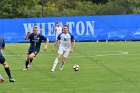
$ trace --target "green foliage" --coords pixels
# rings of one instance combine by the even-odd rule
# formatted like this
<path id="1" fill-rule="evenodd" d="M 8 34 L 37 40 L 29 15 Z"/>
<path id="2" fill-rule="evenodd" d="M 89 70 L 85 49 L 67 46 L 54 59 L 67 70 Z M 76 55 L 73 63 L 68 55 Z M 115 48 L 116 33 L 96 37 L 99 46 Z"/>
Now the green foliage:
<path id="1" fill-rule="evenodd" d="M 59 11 L 56 5 L 54 4 L 56 3 L 47 2 L 49 3 L 45 4 L 44 11 L 45 14 L 43 15 L 50 16 L 59 16 L 58 12 L 59 14 Z"/>
<path id="2" fill-rule="evenodd" d="M 140 0 L 129 0 L 129 1 L 131 4 L 131 8 L 134 14 L 139 14 L 140 12 Z"/>
<path id="3" fill-rule="evenodd" d="M 124 7 L 119 5 L 114 2 L 109 2 L 109 3 L 102 5 L 97 5 L 101 7 L 97 7 L 99 8 L 97 9 L 96 14 L 100 15 L 104 14 L 105 15 L 120 14 L 124 14 L 125 10 Z"/>
<path id="4" fill-rule="evenodd" d="M 140 0 L 45 0 L 44 1 L 43 8 L 44 8 L 43 13 L 44 14 L 43 17 L 48 16 L 78 16 L 95 15 L 106 15 L 123 14 L 136 14 L 140 13 Z M 43 0 L 4 0 L 0 1 L 0 18 L 20 18 L 37 17 L 42 17 L 42 2 Z"/>

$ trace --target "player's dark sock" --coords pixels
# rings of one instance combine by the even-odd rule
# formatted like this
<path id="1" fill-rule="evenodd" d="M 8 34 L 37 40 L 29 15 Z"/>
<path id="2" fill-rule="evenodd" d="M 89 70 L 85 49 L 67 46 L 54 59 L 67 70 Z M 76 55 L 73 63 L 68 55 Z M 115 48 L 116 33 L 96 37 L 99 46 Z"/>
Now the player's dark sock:
<path id="1" fill-rule="evenodd" d="M 30 62 L 31 65 L 33 60 L 33 59 L 31 59 Z"/>
<path id="2" fill-rule="evenodd" d="M 5 69 L 5 70 L 9 78 L 12 78 L 11 75 L 9 67 L 8 67 L 6 68 Z"/>
<path id="3" fill-rule="evenodd" d="M 28 62 L 28 59 L 25 63 L 25 67 L 28 69 L 29 60 Z"/>

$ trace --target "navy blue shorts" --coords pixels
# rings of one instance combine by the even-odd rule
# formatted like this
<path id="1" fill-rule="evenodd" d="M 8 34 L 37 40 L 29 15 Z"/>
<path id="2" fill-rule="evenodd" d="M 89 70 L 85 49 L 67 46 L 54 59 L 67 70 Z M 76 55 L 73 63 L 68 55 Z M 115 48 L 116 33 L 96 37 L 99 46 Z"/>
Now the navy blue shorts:
<path id="1" fill-rule="evenodd" d="M 34 53 L 36 56 L 40 50 L 33 47 L 30 47 L 28 51 L 28 54 Z"/>
<path id="2" fill-rule="evenodd" d="M 5 58 L 1 52 L 0 53 L 0 62 L 2 65 L 5 61 Z"/>

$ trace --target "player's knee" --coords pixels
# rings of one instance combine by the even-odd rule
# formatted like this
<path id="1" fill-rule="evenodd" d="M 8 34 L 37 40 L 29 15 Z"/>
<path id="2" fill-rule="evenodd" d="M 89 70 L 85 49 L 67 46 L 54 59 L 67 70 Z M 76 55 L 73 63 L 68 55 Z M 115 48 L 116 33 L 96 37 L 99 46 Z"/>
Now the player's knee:
<path id="1" fill-rule="evenodd" d="M 66 61 L 62 60 L 62 64 L 66 63 L 64 62 Z"/>
<path id="2" fill-rule="evenodd" d="M 58 56 L 58 61 L 61 57 L 62 56 Z"/>
<path id="3" fill-rule="evenodd" d="M 63 58 L 62 63 L 65 63 L 66 60 L 64 59 Z"/>
<path id="4" fill-rule="evenodd" d="M 5 61 L 3 64 L 4 68 L 7 68 L 8 66 L 8 65 Z"/>
<path id="5" fill-rule="evenodd" d="M 62 63 L 65 63 L 66 59 L 64 56 L 62 59 Z"/>
<path id="6" fill-rule="evenodd" d="M 30 60 L 34 58 L 34 55 L 30 55 L 29 54 L 28 59 L 30 59 Z"/>

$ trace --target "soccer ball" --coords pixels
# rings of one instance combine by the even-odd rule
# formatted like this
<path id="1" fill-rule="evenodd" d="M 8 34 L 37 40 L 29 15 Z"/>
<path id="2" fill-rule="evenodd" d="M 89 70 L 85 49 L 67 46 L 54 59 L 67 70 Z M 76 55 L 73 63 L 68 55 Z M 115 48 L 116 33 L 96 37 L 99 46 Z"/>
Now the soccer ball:
<path id="1" fill-rule="evenodd" d="M 73 67 L 74 71 L 79 71 L 80 68 L 79 65 L 75 64 Z"/>

